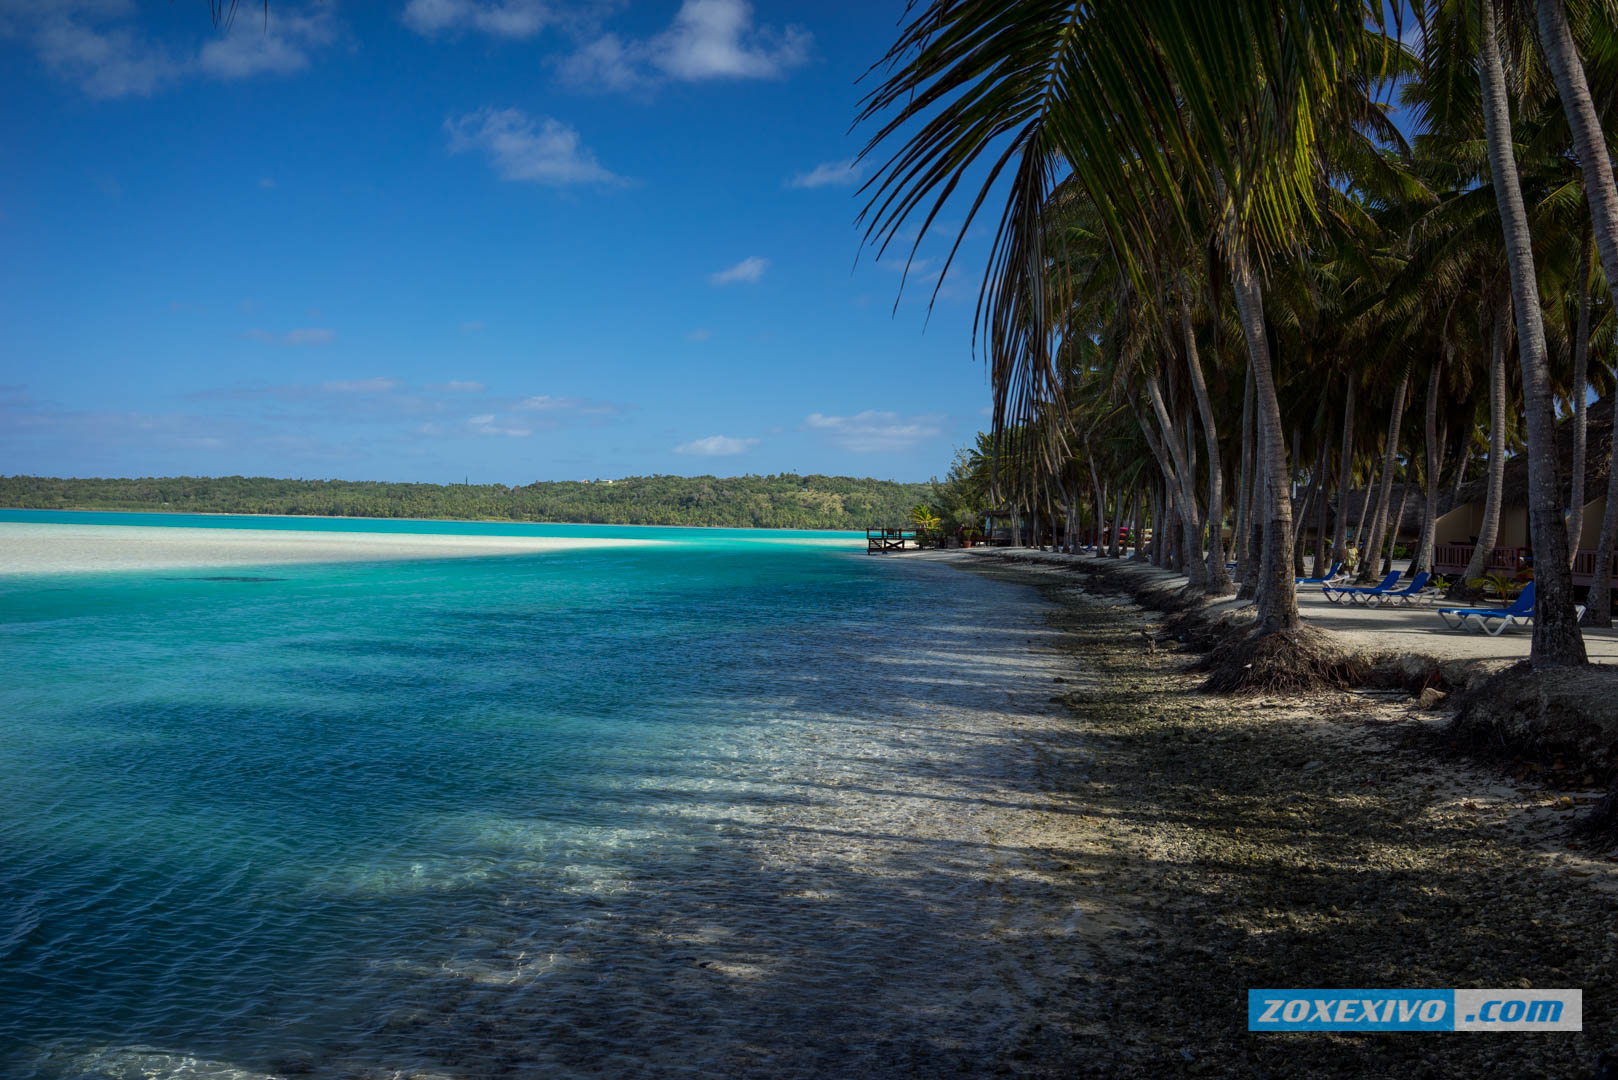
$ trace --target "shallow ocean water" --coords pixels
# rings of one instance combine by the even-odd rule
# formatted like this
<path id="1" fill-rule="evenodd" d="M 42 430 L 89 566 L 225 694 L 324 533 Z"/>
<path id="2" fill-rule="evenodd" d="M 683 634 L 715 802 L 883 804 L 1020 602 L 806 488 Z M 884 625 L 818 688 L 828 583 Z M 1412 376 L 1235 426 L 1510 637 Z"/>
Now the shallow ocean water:
<path id="1" fill-rule="evenodd" d="M 998 607 L 1005 588 L 946 568 L 894 564 L 802 537 L 670 529 L 677 544 L 525 556 L 16 578 L 0 581 L 0 792 L 0 1075 L 28 1080 L 73 1077 L 831 1075 L 855 1062 L 887 1061 L 906 1075 L 956 1068 L 1005 1034 L 975 1030 L 967 1016 L 993 998 L 880 1005 L 904 964 L 934 984 L 981 946 L 966 939 L 978 914 L 944 900 L 1001 855 L 958 847 L 885 854 L 880 874 L 857 865 L 871 844 L 848 830 L 860 813 L 886 837 L 904 831 L 874 780 L 909 754 L 934 761 L 938 715 L 999 707 L 1039 670 L 1006 670 L 992 691 L 961 684 L 959 661 L 992 637 L 1023 634 Z M 859 1048 L 838 1042 L 863 1024 Z"/>

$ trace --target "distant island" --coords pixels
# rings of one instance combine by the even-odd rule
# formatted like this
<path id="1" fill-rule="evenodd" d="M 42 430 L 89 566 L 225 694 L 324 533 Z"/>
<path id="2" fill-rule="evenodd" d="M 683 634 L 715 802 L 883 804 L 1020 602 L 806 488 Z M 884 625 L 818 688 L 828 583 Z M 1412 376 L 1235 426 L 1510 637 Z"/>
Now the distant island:
<path id="1" fill-rule="evenodd" d="M 647 476 L 610 480 L 539 482 L 521 487 L 247 477 L 101 478 L 66 479 L 30 476 L 0 476 L 0 506 L 17 509 L 90 510 L 529 521 L 604 524 L 848 530 L 907 522 L 911 508 L 931 498 L 934 485 L 836 476 L 783 474 L 766 476 L 716 477 Z"/>

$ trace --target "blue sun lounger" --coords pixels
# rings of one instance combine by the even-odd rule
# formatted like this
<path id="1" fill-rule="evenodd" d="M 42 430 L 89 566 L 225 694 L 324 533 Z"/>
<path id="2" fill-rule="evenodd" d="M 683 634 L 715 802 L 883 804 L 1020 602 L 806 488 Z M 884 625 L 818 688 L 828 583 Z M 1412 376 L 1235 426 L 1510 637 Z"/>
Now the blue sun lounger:
<path id="1" fill-rule="evenodd" d="M 1372 596 L 1368 602 L 1378 604 L 1385 604 L 1396 601 L 1401 604 L 1419 603 L 1424 599 L 1421 595 L 1426 588 L 1431 577 L 1430 573 L 1422 572 L 1417 574 L 1408 586 L 1402 590 L 1383 593 Z"/>
<path id="2" fill-rule="evenodd" d="M 1497 636 L 1508 627 L 1517 623 L 1530 624 L 1534 616 L 1535 585 L 1531 580 L 1513 604 L 1505 608 L 1439 609 L 1438 614 L 1448 629 L 1461 629 L 1475 620 L 1476 629 Z M 1582 620 L 1586 609 L 1584 605 L 1575 605 L 1577 619 Z"/>
<path id="3" fill-rule="evenodd" d="M 1344 565 L 1342 561 L 1336 561 L 1324 577 L 1309 578 L 1303 577 L 1295 578 L 1295 584 L 1299 585 L 1312 584 L 1318 584 L 1325 585 L 1336 579 L 1342 571 Z"/>
<path id="4" fill-rule="evenodd" d="M 1401 571 L 1395 570 L 1390 572 L 1379 584 L 1371 587 L 1361 586 L 1356 587 L 1323 585 L 1323 592 L 1327 600 L 1335 604 L 1344 601 L 1355 603 L 1370 603 L 1374 597 L 1380 597 L 1392 590 L 1401 575 Z"/>

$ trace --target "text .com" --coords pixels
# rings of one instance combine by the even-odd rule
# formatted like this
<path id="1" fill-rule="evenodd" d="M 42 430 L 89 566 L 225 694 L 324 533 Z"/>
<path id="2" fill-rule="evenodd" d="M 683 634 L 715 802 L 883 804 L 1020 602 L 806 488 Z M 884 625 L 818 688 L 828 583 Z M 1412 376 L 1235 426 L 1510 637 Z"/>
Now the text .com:
<path id="1" fill-rule="evenodd" d="M 1256 989 L 1248 991 L 1248 1030 L 1261 1031 L 1582 1031 L 1582 991 L 1573 989 Z"/>

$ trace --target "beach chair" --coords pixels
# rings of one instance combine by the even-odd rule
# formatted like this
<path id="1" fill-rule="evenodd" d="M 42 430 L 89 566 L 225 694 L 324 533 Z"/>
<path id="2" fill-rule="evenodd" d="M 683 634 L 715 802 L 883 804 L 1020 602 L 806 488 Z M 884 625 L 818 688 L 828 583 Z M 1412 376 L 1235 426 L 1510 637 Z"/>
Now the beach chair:
<path id="1" fill-rule="evenodd" d="M 1359 587 L 1323 585 L 1323 592 L 1326 598 L 1334 604 L 1346 601 L 1352 603 L 1370 603 L 1374 598 L 1382 596 L 1393 589 L 1401 575 L 1401 571 L 1395 570 L 1390 572 L 1378 585 L 1369 587 L 1363 586 Z"/>
<path id="2" fill-rule="evenodd" d="M 1295 585 L 1314 584 L 1326 585 L 1335 580 L 1341 573 L 1344 565 L 1342 561 L 1336 561 L 1327 574 L 1321 577 L 1312 578 L 1302 577 L 1295 578 Z"/>
<path id="3" fill-rule="evenodd" d="M 1421 595 L 1426 588 L 1431 576 L 1429 572 L 1422 572 L 1417 574 L 1408 586 L 1402 590 L 1383 593 L 1370 598 L 1368 602 L 1379 605 L 1396 602 L 1402 605 L 1421 602 L 1426 598 Z"/>
<path id="4" fill-rule="evenodd" d="M 1532 621 L 1534 608 L 1535 586 L 1531 580 L 1510 606 L 1502 608 L 1458 608 L 1438 609 L 1437 613 L 1447 628 L 1454 630 L 1462 629 L 1475 622 L 1476 629 L 1497 636 L 1510 626 L 1519 621 L 1526 624 Z M 1582 619 L 1582 606 L 1579 613 Z"/>

